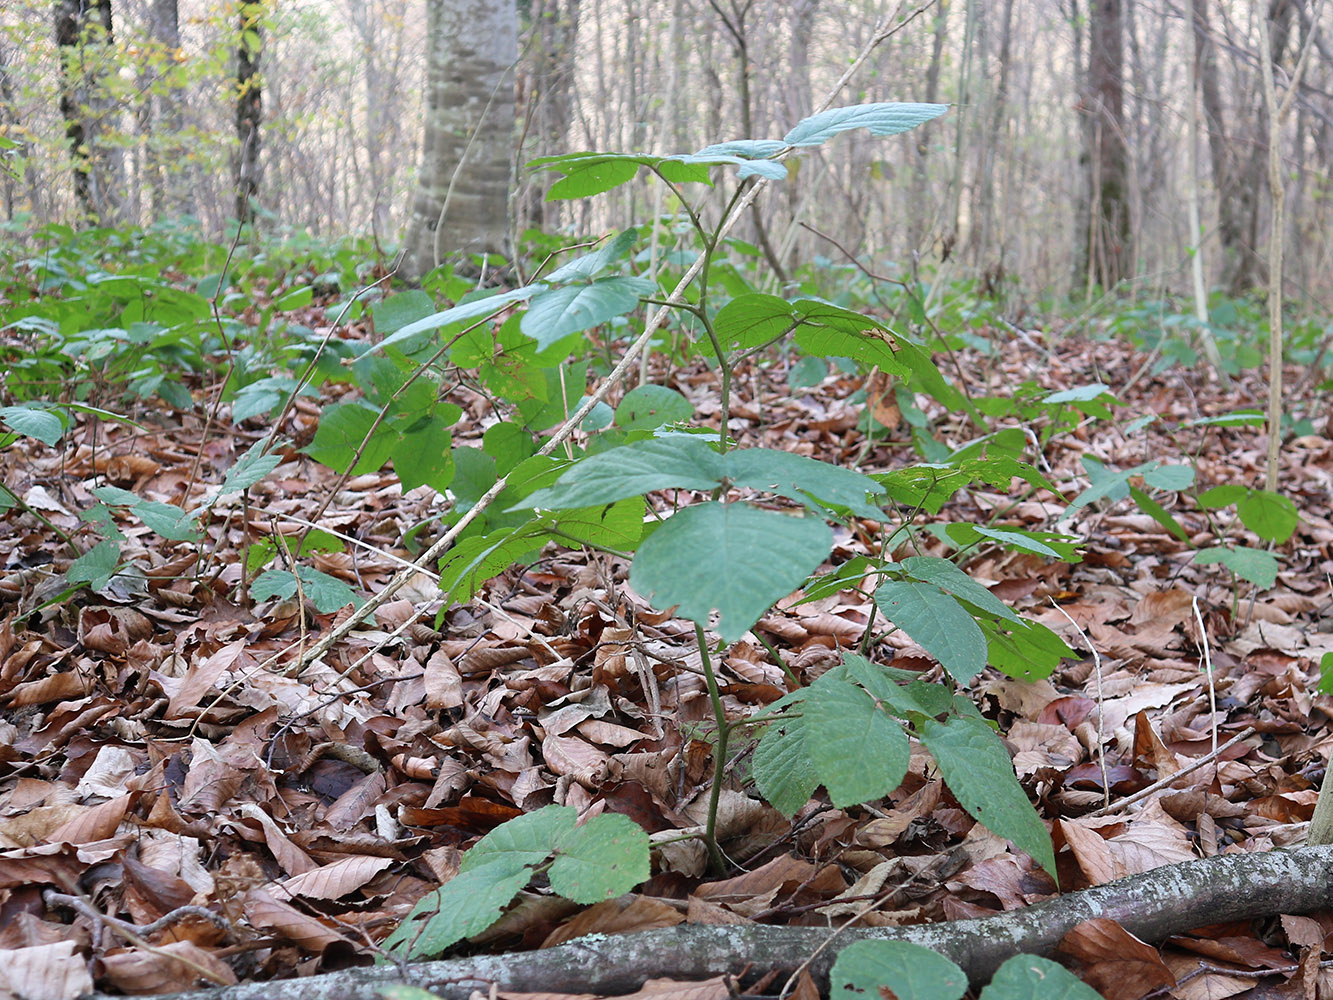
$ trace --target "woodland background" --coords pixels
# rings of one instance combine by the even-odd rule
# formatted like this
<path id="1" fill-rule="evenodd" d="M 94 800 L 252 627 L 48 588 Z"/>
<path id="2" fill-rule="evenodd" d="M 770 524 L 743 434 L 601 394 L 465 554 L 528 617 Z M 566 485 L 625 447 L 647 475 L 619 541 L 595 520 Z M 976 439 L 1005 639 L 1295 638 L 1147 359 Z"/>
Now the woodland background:
<path id="1" fill-rule="evenodd" d="M 878 953 L 824 947 L 831 927 L 917 938 L 908 966 L 954 957 L 978 987 L 1005 957 L 972 946 L 968 918 L 1007 914 L 1030 952 L 1053 950 L 1111 1000 L 1333 995 L 1328 883 L 1333 800 L 1319 797 L 1333 736 L 1333 455 L 1328 348 L 1333 337 L 1333 6 L 1318 0 L 942 0 L 921 5 L 821 0 L 426 0 L 4 0 L 0 20 L 0 987 L 49 1000 L 277 980 L 391 959 L 378 973 L 467 998 L 477 968 L 514 989 L 620 992 L 665 974 L 657 996 L 720 1000 L 740 989 L 814 998 L 837 960 L 869 989 L 886 984 Z M 823 105 L 834 104 L 795 151 L 743 143 L 703 165 L 651 159 L 731 140 L 778 139 Z M 587 934 L 651 930 L 606 944 L 517 953 Z M 1028 989 L 994 979 L 985 1000 L 1040 997 L 1043 966 Z M 969 985 L 953 966 L 921 998 L 955 1000 Z M 468 956 L 437 969 L 404 961 L 449 952 Z M 729 238 L 713 229 L 752 193 Z M 1089 898 L 1121 906 L 1088 921 Z"/>
<path id="2" fill-rule="evenodd" d="M 131 0 L 109 3 L 8 1 L 0 15 L 0 130 L 16 143 L 21 176 L 3 179 L 3 210 L 14 231 L 91 212 L 102 223 L 145 223 L 189 213 L 214 237 L 236 216 L 237 72 L 250 96 L 262 89 L 262 180 L 253 203 L 270 229 L 326 236 L 367 232 L 391 246 L 406 228 L 419 164 L 426 92 L 427 17 L 458 17 L 502 37 L 506 22 L 518 42 L 500 85 L 486 84 L 493 120 L 506 121 L 511 87 L 518 120 L 505 153 L 514 168 L 513 236 L 531 227 L 572 234 L 623 227 L 662 207 L 647 180 L 606 199 L 556 206 L 542 202 L 544 175 L 521 169 L 531 158 L 580 149 L 677 154 L 729 139 L 779 135 L 808 112 L 894 5 L 886 3 L 728 0 L 580 4 L 575 0 L 409 4 L 371 0 L 230 4 Z M 854 136 L 835 155 L 815 154 L 755 219 L 779 269 L 840 253 L 800 223 L 836 237 L 843 248 L 902 266 L 946 260 L 964 274 L 1040 297 L 1086 292 L 1089 253 L 1106 263 L 1103 243 L 1116 247 L 1100 285 L 1129 279 L 1135 289 L 1186 291 L 1191 246 L 1203 246 L 1207 284 L 1235 295 L 1262 284 L 1269 217 L 1266 176 L 1267 123 L 1259 69 L 1267 57 L 1282 79 L 1311 37 L 1309 65 L 1279 133 L 1287 195 L 1288 276 L 1295 288 L 1326 295 L 1330 261 L 1333 60 L 1327 35 L 1333 11 L 1293 0 L 1161 2 L 1053 0 L 947 0 L 922 9 L 854 82 L 853 101 L 914 100 L 954 104 L 949 120 L 891 147 Z M 52 20 L 74 16 L 93 36 L 75 50 L 96 197 L 81 204 L 72 197 L 75 164 L 61 111 L 62 57 Z M 1089 241 L 1089 205 L 1113 198 L 1104 235 Z M 1193 237 L 1185 207 L 1195 185 L 1202 189 L 1199 238 Z M 237 66 L 236 52 L 246 30 L 256 60 Z M 1188 112 L 1193 98 L 1200 120 L 1192 155 Z M 1260 18 L 1271 21 L 1269 50 L 1261 53 Z M 1191 97 L 1190 60 L 1197 60 L 1197 92 Z"/>

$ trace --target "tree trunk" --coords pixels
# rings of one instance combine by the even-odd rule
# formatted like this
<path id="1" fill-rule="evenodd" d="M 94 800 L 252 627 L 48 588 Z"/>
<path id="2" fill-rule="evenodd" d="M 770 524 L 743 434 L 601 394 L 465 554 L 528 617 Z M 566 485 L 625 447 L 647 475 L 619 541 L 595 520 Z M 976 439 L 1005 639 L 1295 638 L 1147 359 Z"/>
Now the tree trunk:
<path id="1" fill-rule="evenodd" d="M 911 190 L 914 210 L 908 213 L 907 221 L 909 250 L 920 251 L 929 231 L 928 224 L 937 215 L 932 199 L 928 198 L 929 188 L 928 159 L 929 147 L 923 130 L 918 130 L 912 146 L 915 152 Z M 947 33 L 950 0 L 938 0 L 933 28 L 932 56 L 927 70 L 925 90 L 922 100 L 927 103 L 937 103 L 942 62 Z"/>
<path id="2" fill-rule="evenodd" d="M 92 47 L 107 47 L 113 42 L 111 0 L 56 0 L 54 7 L 55 38 L 60 53 L 62 80 L 60 109 L 74 165 L 73 183 L 80 214 L 95 224 L 114 214 L 106 155 L 97 142 L 94 108 L 98 60 L 92 56 Z"/>
<path id="3" fill-rule="evenodd" d="M 573 119 L 575 45 L 578 31 L 579 9 L 577 0 L 532 0 L 529 53 L 520 66 L 519 85 L 527 118 L 526 131 L 532 146 L 523 153 L 523 159 L 560 153 L 566 149 L 569 126 Z M 551 178 L 540 174 L 524 180 L 517 210 L 520 227 L 548 228 L 557 224 L 559 205 L 544 201 L 544 190 Z"/>
<path id="4" fill-rule="evenodd" d="M 1249 117 L 1254 131 L 1243 137 L 1228 132 L 1207 0 L 1195 0 L 1195 41 L 1201 93 L 1218 205 L 1218 233 L 1223 252 L 1222 282 L 1231 296 L 1241 295 L 1266 282 L 1266 268 L 1259 250 L 1260 191 L 1264 188 L 1269 136 L 1260 93 Z M 1280 61 L 1289 39 L 1294 4 L 1288 0 L 1270 0 L 1267 9 L 1272 44 L 1267 55 L 1272 65 Z M 1271 72 L 1267 64 L 1262 71 Z"/>
<path id="5" fill-rule="evenodd" d="M 1084 135 L 1092 142 L 1087 152 L 1087 167 L 1090 171 L 1091 209 L 1088 214 L 1089 232 L 1084 235 L 1090 254 L 1088 265 L 1090 279 L 1108 291 L 1132 273 L 1133 265 L 1130 252 L 1130 221 L 1123 76 L 1124 51 L 1121 0 L 1093 0 L 1090 7 L 1087 90 L 1082 99 L 1082 112 L 1090 117 L 1092 127 Z"/>
<path id="6" fill-rule="evenodd" d="M 403 270 L 408 277 L 420 277 L 450 255 L 507 252 L 509 201 L 515 118 L 514 89 L 510 73 L 517 59 L 517 12 L 513 0 L 427 0 L 427 86 L 422 163 L 410 221 Z"/>
<path id="7" fill-rule="evenodd" d="M 239 16 L 239 39 L 237 49 L 237 99 L 235 120 L 238 144 L 235 180 L 236 195 L 235 214 L 241 224 L 254 222 L 261 182 L 261 166 L 262 80 L 260 66 L 263 51 L 264 3 L 246 1 L 241 4 Z"/>

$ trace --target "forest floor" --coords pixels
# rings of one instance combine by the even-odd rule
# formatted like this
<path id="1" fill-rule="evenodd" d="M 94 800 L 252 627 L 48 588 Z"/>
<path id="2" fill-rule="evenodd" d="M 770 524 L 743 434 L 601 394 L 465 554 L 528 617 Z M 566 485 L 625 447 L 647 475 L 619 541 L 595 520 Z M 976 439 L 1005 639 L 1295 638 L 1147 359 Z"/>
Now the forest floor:
<path id="1" fill-rule="evenodd" d="M 294 600 L 251 603 L 239 585 L 248 545 L 277 533 L 293 544 L 310 518 L 360 543 L 312 564 L 370 595 L 440 532 L 431 526 L 405 548 L 408 529 L 440 517 L 443 500 L 427 487 L 404 494 L 390 470 L 347 481 L 295 451 L 247 496 L 214 508 L 204 546 L 166 540 L 133 520 L 120 523 L 133 571 L 34 614 L 62 583 L 72 552 L 42 523 L 15 507 L 0 522 L 0 969 L 57 997 L 92 988 L 137 993 L 294 976 L 371 961 L 381 940 L 423 895 L 454 875 L 469 844 L 504 820 L 553 802 L 629 815 L 654 837 L 654 875 L 631 896 L 585 909 L 535 889 L 463 951 L 535 949 L 594 931 L 616 933 L 688 923 L 895 924 L 943 921 L 1019 908 L 1055 895 L 1052 877 L 962 812 L 917 749 L 906 783 L 882 803 L 839 811 L 819 795 L 789 821 L 749 792 L 747 741 L 734 742 L 719 826 L 730 874 L 710 874 L 702 842 L 677 835 L 701 827 L 711 776 L 711 715 L 691 624 L 647 605 L 627 587 L 627 562 L 591 551 L 555 551 L 493 579 L 470 604 L 442 609 L 438 586 L 426 571 L 323 658 L 296 675 L 286 668 L 350 609 L 324 616 Z M 980 550 L 964 565 L 970 575 L 1080 651 L 1047 680 L 1025 683 L 987 670 L 969 690 L 1008 741 L 1017 773 L 1052 830 L 1062 888 L 1075 889 L 1198 857 L 1300 843 L 1333 740 L 1329 699 L 1316 693 L 1321 656 L 1333 648 L 1332 427 L 1284 443 L 1280 489 L 1301 512 L 1274 587 L 1263 591 L 1191 556 L 1221 528 L 1184 495 L 1157 495 L 1191 536 L 1182 542 L 1128 500 L 1068 508 L 1087 480 L 1084 455 L 1120 469 L 1151 459 L 1194 464 L 1199 489 L 1226 483 L 1262 486 L 1266 442 L 1260 429 L 1187 424 L 1262 402 L 1266 389 L 1255 372 L 1225 385 L 1204 366 L 1153 373 L 1145 355 L 1123 344 L 1032 332 L 1009 339 L 992 359 L 964 351 L 955 361 L 974 388 L 1035 382 L 1053 391 L 1104 381 L 1122 402 L 1116 421 L 1090 420 L 1046 444 L 1038 465 L 1068 496 L 963 490 L 941 516 L 979 522 L 1002 510 L 1006 522 L 1085 538 L 1081 563 Z M 83 420 L 56 450 L 25 438 L 5 453 L 4 481 L 55 526 L 75 534 L 96 486 L 112 484 L 169 504 L 206 491 L 267 428 L 204 420 L 166 407 L 130 413 L 139 426 Z M 1072 944 L 1066 953 L 1108 997 L 1275 995 L 1333 930 L 1332 912 L 1202 929 L 1122 960 Z M 741 371 L 730 429 L 738 439 L 878 471 L 917 461 L 903 440 L 868 444 L 858 430 L 860 377 L 834 374 L 810 389 L 790 390 L 782 362 Z M 876 627 L 870 596 L 850 590 L 824 600 L 783 602 L 755 628 L 806 684 Z M 734 644 L 718 667 L 728 714 L 740 718 L 785 693 L 789 680 L 758 640 Z M 701 366 L 670 375 L 703 423 L 718 416 L 715 376 Z M 876 644 L 873 657 L 938 677 L 938 666 L 900 633 Z M 455 444 L 469 444 L 493 416 L 487 401 L 462 389 Z M 834 561 L 875 549 L 882 525 L 840 529 Z M 282 432 L 299 444 L 312 439 L 322 401 L 301 400 Z M 1215 760 L 1124 808 L 1118 803 L 1245 733 Z M 1320 414 L 1307 372 L 1290 369 L 1291 410 Z M 931 432 L 954 445 L 974 432 L 942 415 Z M 1124 423 L 1149 415 L 1157 421 L 1127 437 Z"/>

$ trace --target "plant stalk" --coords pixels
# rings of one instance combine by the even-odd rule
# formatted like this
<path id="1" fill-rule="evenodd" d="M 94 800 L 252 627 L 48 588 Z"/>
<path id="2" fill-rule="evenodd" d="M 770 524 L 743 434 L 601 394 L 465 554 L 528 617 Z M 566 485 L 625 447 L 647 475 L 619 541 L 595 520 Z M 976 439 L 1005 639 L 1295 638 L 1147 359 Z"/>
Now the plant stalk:
<path id="1" fill-rule="evenodd" d="M 725 774 L 726 757 L 730 732 L 702 626 L 696 622 L 696 636 L 706 683 L 717 727 L 713 778 L 704 836 L 712 867 L 717 874 L 724 875 L 727 870 L 727 864 L 716 839 L 716 823 L 722 784 Z"/>

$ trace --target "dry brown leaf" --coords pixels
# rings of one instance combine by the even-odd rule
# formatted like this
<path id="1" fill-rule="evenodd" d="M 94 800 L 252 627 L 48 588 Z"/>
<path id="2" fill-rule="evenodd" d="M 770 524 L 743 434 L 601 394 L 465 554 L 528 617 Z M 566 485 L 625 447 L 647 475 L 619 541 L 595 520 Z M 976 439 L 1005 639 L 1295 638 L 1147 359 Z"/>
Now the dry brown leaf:
<path id="1" fill-rule="evenodd" d="M 1095 918 L 1077 925 L 1061 940 L 1057 950 L 1081 964 L 1081 977 L 1108 1000 L 1138 1000 L 1155 989 L 1174 986 L 1176 979 L 1156 950 L 1126 931 L 1116 922 L 1108 918 Z"/>
<path id="2" fill-rule="evenodd" d="M 382 857 L 352 856 L 288 878 L 277 883 L 270 891 L 277 899 L 302 898 L 333 900 L 341 898 L 359 889 L 393 864 L 392 859 Z"/>
<path id="3" fill-rule="evenodd" d="M 423 679 L 426 697 L 426 708 L 433 710 L 447 710 L 459 707 L 463 704 L 462 685 L 462 675 L 453 661 L 443 649 L 438 649 L 426 661 Z"/>
<path id="4" fill-rule="evenodd" d="M 301 949 L 308 952 L 319 953 L 331 944 L 346 941 L 343 935 L 328 927 L 319 920 L 284 902 L 280 902 L 262 888 L 254 888 L 244 894 L 244 911 L 246 919 L 254 926 L 279 932 Z"/>
<path id="5" fill-rule="evenodd" d="M 548 948 L 587 934 L 622 934 L 674 926 L 685 921 L 685 917 L 676 908 L 658 900 L 636 894 L 632 894 L 591 906 L 558 927 L 547 936 L 540 947 Z"/>
<path id="6" fill-rule="evenodd" d="M 138 793 L 130 793 L 93 807 L 86 809 L 50 833 L 47 839 L 53 843 L 67 843 L 79 845 L 106 839 L 114 835 L 133 801 L 138 798 Z"/>
<path id="7" fill-rule="evenodd" d="M 211 953 L 187 941 L 177 941 L 150 948 L 133 948 L 104 955 L 102 961 L 106 976 L 115 987 L 126 992 L 140 994 L 168 993 L 188 990 L 201 982 L 210 985 L 235 985 L 238 980 L 230 967 Z"/>
<path id="8" fill-rule="evenodd" d="M 0 951 L 0 989 L 9 991 L 10 995 L 22 998 L 41 998 L 45 1000 L 71 1000 L 83 994 L 92 992 L 94 984 L 83 956 L 77 953 L 75 941 L 66 940 L 43 945 Z"/>

